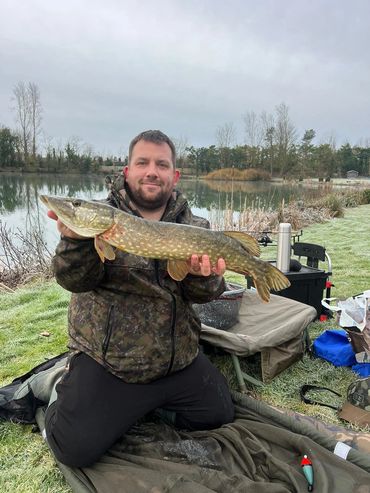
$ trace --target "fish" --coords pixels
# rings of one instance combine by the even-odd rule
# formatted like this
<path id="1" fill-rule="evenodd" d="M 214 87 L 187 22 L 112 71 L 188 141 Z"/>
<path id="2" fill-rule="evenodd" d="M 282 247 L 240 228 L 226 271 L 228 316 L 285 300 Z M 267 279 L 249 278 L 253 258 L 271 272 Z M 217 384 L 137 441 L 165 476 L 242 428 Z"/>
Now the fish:
<path id="1" fill-rule="evenodd" d="M 189 272 L 190 266 L 188 261 L 193 254 L 208 255 L 213 265 L 221 258 L 225 259 L 227 269 L 251 278 L 260 297 L 265 302 L 269 302 L 271 290 L 278 291 L 289 287 L 290 283 L 286 276 L 272 264 L 259 258 L 260 247 L 256 239 L 244 232 L 236 231 L 216 231 L 191 225 L 149 220 L 127 213 L 104 202 L 45 195 L 40 195 L 41 200 L 47 208 L 53 211 L 64 224 L 74 232 L 86 238 L 94 238 L 95 248 L 102 262 L 115 259 L 115 248 L 134 255 L 161 260 L 167 260 L 167 271 L 172 278 L 177 281 L 183 280 Z"/>

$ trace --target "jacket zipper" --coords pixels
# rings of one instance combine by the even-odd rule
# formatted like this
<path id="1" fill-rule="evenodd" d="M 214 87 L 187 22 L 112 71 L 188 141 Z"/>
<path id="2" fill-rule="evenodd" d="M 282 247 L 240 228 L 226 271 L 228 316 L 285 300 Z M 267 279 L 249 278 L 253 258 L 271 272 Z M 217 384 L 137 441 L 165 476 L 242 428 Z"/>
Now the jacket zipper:
<path id="1" fill-rule="evenodd" d="M 114 305 L 110 305 L 107 317 L 106 329 L 106 333 L 103 342 L 102 346 L 103 356 L 103 360 L 105 360 L 106 355 L 109 345 L 112 333 L 113 328 L 113 324 L 111 322 L 111 315 Z"/>
<path id="2" fill-rule="evenodd" d="M 176 315 L 176 299 L 170 289 L 165 286 L 160 282 L 159 271 L 159 264 L 158 260 L 155 260 L 155 270 L 157 282 L 161 288 L 166 290 L 170 294 L 172 299 L 171 312 L 171 322 L 170 326 L 171 336 L 171 356 L 168 368 L 166 374 L 166 376 L 170 374 L 173 366 L 175 355 L 175 337 Z"/>

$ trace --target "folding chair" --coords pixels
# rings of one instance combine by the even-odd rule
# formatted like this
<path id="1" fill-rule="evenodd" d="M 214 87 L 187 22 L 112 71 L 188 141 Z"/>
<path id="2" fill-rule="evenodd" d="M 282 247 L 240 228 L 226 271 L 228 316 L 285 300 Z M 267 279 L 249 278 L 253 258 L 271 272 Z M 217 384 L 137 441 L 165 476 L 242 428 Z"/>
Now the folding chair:
<path id="1" fill-rule="evenodd" d="M 276 295 L 271 295 L 270 303 L 262 303 L 255 290 L 247 289 L 243 295 L 239 311 L 238 321 L 229 330 L 222 330 L 206 324 L 202 318 L 201 340 L 231 355 L 236 377 L 241 391 L 246 392 L 246 381 L 256 385 L 260 385 L 271 380 L 280 373 L 302 357 L 304 350 L 305 335 L 308 324 L 316 318 L 316 310 L 311 306 L 286 298 Z M 239 357 L 246 357 L 257 353 L 261 353 L 261 369 L 262 381 L 242 371 L 240 367 Z"/>

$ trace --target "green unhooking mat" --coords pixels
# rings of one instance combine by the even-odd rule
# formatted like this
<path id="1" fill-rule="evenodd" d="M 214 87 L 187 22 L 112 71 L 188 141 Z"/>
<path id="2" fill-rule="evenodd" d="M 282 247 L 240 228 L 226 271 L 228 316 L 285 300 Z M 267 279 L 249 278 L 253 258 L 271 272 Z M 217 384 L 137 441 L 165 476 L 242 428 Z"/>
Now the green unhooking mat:
<path id="1" fill-rule="evenodd" d="M 366 433 L 356 433 L 337 426 L 328 426 L 302 415 L 277 410 L 244 394 L 234 393 L 233 397 L 236 409 L 235 421 L 218 429 L 208 431 L 188 432 L 176 429 L 155 418 L 146 417 L 136 425 L 95 464 L 89 468 L 74 469 L 57 463 L 74 493 L 204 493 L 208 492 L 231 493 L 270 493 L 305 492 L 309 489 L 301 465 L 302 457 L 306 454 L 312 459 L 314 474 L 314 493 L 370 493 L 370 435 Z M 51 390 L 64 371 L 65 355 L 61 355 L 37 367 L 0 390 L 0 419 L 10 420 L 23 423 L 37 422 L 44 437 L 44 412 Z M 340 452 L 345 459 L 335 454 Z"/>
<path id="2" fill-rule="evenodd" d="M 314 491 L 322 493 L 370 493 L 370 455 L 351 448 L 346 461 L 332 453 L 337 442 L 335 438 L 323 433 L 301 420 L 285 415 L 262 403 L 242 394 L 234 394 L 236 409 L 236 419 L 233 423 L 212 431 L 192 432 L 179 431 L 161 422 L 144 422 L 131 428 L 129 432 L 92 467 L 80 469 L 74 469 L 58 464 L 75 493 L 160 493 L 164 492 L 179 493 L 204 493 L 208 492 L 233 493 L 272 493 L 305 492 L 309 488 L 300 464 L 303 455 L 307 454 L 312 460 L 314 472 Z M 43 430 L 43 413 L 40 409 L 37 415 L 38 424 Z"/>

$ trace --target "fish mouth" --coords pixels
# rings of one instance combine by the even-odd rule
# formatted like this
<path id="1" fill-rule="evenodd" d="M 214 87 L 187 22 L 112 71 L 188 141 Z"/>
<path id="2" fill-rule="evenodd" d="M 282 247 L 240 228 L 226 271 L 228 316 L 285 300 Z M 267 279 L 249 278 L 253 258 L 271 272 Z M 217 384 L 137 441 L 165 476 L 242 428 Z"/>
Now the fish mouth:
<path id="1" fill-rule="evenodd" d="M 48 197 L 45 195 L 40 195 L 40 200 L 45 204 L 43 205 L 48 205 Z"/>
<path id="2" fill-rule="evenodd" d="M 78 234 L 85 237 L 91 237 L 103 233 L 112 226 L 114 217 L 114 209 L 110 206 L 92 202 L 86 201 L 82 199 L 75 198 L 40 195 L 40 199 L 48 209 L 53 211 L 64 224 L 73 231 Z M 90 207 L 83 208 L 85 203 L 90 205 Z M 102 208 L 101 217 L 98 208 Z M 108 213 L 103 211 L 108 207 Z"/>

